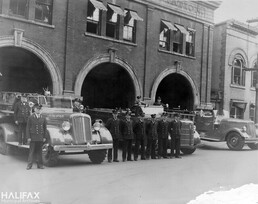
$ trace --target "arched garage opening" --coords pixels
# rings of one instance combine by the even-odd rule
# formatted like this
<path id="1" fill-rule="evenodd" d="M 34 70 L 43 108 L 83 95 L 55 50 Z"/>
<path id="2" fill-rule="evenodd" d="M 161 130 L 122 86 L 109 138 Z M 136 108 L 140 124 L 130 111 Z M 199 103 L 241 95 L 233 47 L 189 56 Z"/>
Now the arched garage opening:
<path id="1" fill-rule="evenodd" d="M 162 98 L 162 102 L 166 104 L 169 104 L 169 108 L 176 108 L 180 107 L 181 110 L 185 110 L 185 109 L 189 110 L 193 110 L 194 104 L 193 88 L 187 78 L 180 74 L 177 73 L 173 73 L 168 75 L 164 78 L 162 80 L 158 86 L 155 97 L 155 99 L 160 96 Z"/>
<path id="2" fill-rule="evenodd" d="M 84 105 L 88 106 L 91 108 L 126 108 L 131 107 L 134 103 L 136 97 L 134 84 L 132 79 L 129 73 L 121 66 L 119 64 L 106 62 L 99 64 L 91 70 L 86 76 L 84 80 L 82 85 L 81 94 L 84 100 Z"/>
<path id="3" fill-rule="evenodd" d="M 23 92 L 30 93 L 43 93 L 43 88 L 48 87 L 52 94 L 53 92 L 53 85 L 51 76 L 46 66 L 42 60 L 37 56 L 33 53 L 25 49 L 17 47 L 10 46 L 8 47 L 0 47 L 0 72 L 3 74 L 2 79 L 0 82 L 1 91 Z"/>

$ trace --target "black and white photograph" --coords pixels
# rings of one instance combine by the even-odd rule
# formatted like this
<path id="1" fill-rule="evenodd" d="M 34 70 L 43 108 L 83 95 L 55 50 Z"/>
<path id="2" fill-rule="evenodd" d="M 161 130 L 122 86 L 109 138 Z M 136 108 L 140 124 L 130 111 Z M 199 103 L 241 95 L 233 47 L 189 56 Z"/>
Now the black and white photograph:
<path id="1" fill-rule="evenodd" d="M 258 204 L 258 110 L 257 106 L 258 102 L 258 0 L 0 0 L 0 204 Z"/>

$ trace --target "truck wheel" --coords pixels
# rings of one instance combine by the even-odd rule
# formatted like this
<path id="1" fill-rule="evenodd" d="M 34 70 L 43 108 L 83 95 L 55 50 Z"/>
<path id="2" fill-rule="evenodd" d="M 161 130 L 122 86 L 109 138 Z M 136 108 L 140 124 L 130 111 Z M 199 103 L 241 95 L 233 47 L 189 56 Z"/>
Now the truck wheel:
<path id="1" fill-rule="evenodd" d="M 227 138 L 227 146 L 230 148 L 228 149 L 235 150 L 241 150 L 244 146 L 245 143 L 244 140 L 238 133 L 233 132 L 229 134 Z"/>
<path id="2" fill-rule="evenodd" d="M 52 146 L 51 146 L 48 144 L 44 144 L 42 147 L 42 156 L 43 164 L 46 166 L 54 166 L 57 164 L 58 158 L 58 154 L 59 156 L 58 152 L 54 151 Z"/>
<path id="3" fill-rule="evenodd" d="M 180 151 L 184 154 L 191 154 L 195 152 L 196 148 L 197 147 L 192 147 L 194 148 L 181 148 Z"/>
<path id="4" fill-rule="evenodd" d="M 6 144 L 3 130 L 1 128 L 0 130 L 0 153 L 4 155 L 6 155 L 10 154 L 10 146 L 7 144 Z"/>
<path id="5" fill-rule="evenodd" d="M 247 144 L 249 148 L 253 150 L 257 150 L 258 148 L 258 144 L 252 143 L 248 144 Z"/>
<path id="6" fill-rule="evenodd" d="M 90 159 L 92 163 L 96 164 L 100 164 L 101 163 L 105 160 L 107 152 L 107 150 L 96 150 L 94 151 L 90 151 L 88 154 Z"/>

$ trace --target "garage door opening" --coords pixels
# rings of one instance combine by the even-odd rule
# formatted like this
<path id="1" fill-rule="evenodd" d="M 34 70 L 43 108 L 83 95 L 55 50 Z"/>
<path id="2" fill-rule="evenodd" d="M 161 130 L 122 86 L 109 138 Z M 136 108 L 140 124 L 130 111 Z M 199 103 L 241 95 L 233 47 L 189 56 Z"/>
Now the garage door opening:
<path id="1" fill-rule="evenodd" d="M 82 87 L 81 95 L 83 96 L 83 102 L 85 106 L 89 106 L 91 108 L 122 108 L 122 109 L 130 107 L 134 104 L 135 98 L 135 90 L 133 81 L 131 77 L 127 71 L 122 67 L 116 64 L 112 63 L 104 63 L 97 66 L 90 71 L 84 80 Z"/>
<path id="2" fill-rule="evenodd" d="M 15 47 L 5 47 L 0 49 L 0 71 L 2 74 L 2 79 L 0 82 L 0 91 L 19 92 L 32 93 L 36 93 L 43 94 L 43 88 L 48 88 L 52 94 L 53 92 L 53 85 L 52 81 L 51 76 L 46 66 L 42 60 L 34 54 L 24 49 Z"/>
<path id="3" fill-rule="evenodd" d="M 182 110 L 189 110 L 189 111 L 193 110 L 194 102 L 193 93 L 191 85 L 187 78 L 179 74 L 174 73 L 167 76 L 163 79 L 159 85 L 156 93 L 156 99 L 158 98 L 157 97 L 161 97 L 163 103 L 168 104 L 170 109 L 177 108 L 181 107 L 179 108 Z"/>

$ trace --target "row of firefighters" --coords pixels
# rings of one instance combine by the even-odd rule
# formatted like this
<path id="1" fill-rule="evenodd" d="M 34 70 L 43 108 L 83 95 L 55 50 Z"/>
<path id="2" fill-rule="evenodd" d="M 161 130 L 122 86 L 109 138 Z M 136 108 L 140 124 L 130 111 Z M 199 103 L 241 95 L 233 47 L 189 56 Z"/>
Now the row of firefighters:
<path id="1" fill-rule="evenodd" d="M 131 117 L 130 111 L 126 112 L 125 119 L 119 119 L 117 110 L 115 109 L 112 113 L 112 117 L 108 119 L 106 123 L 106 127 L 110 132 L 112 136 L 113 140 L 113 153 L 111 148 L 108 152 L 108 161 L 112 163 L 112 158 L 114 162 L 119 162 L 118 157 L 118 152 L 119 142 L 122 141 L 123 150 L 122 151 L 122 157 L 123 161 L 133 161 L 132 156 L 132 142 L 135 141 L 134 154 L 134 160 L 137 161 L 140 153 L 142 160 L 149 159 L 165 158 L 174 158 L 172 157 L 180 158 L 180 140 L 182 123 L 179 119 L 179 115 L 175 114 L 174 120 L 169 121 L 167 117 L 167 113 L 163 113 L 161 120 L 156 120 L 156 114 L 152 114 L 150 120 L 144 120 L 144 113 L 138 116 L 136 120 L 132 120 Z M 171 142 L 171 152 L 169 157 L 167 153 L 168 142 Z M 158 157 L 156 157 L 156 145 L 158 142 Z M 171 136 L 171 140 L 168 139 L 169 133 Z"/>

